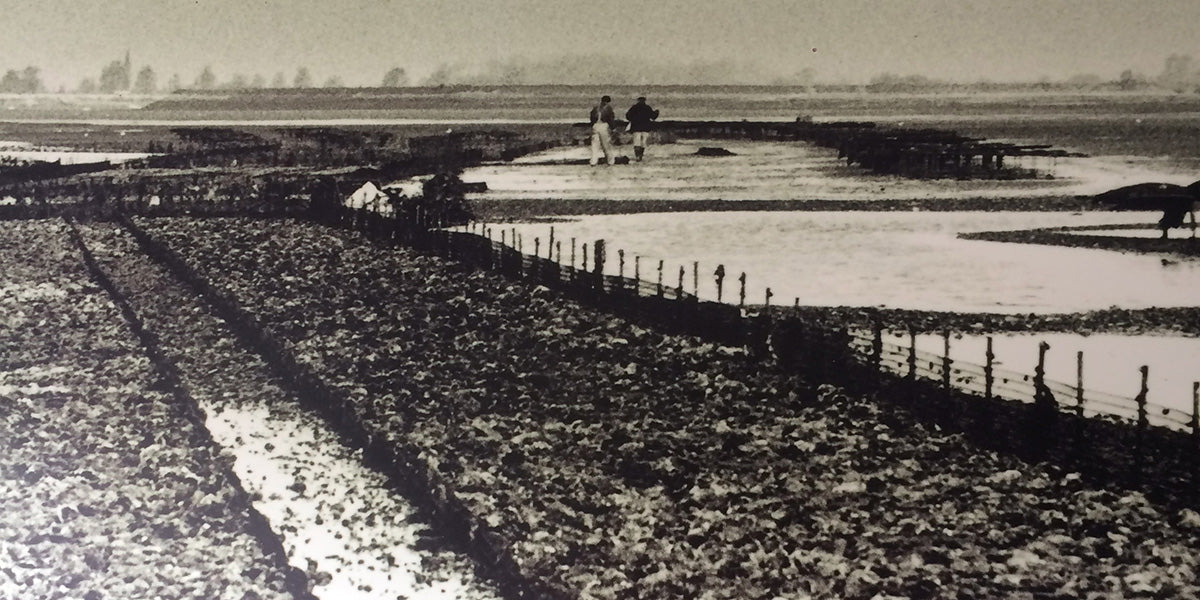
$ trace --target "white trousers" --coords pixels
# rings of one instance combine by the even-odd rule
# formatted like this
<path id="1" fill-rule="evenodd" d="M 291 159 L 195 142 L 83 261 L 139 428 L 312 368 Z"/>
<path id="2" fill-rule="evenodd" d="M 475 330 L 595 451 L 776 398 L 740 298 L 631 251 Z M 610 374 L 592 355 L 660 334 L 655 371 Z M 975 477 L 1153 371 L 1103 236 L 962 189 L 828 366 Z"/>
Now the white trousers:
<path id="1" fill-rule="evenodd" d="M 649 140 L 649 132 L 633 132 L 632 137 L 632 145 L 636 147 L 644 147 L 648 146 Z"/>
<path id="2" fill-rule="evenodd" d="M 601 153 L 605 156 L 606 161 L 608 165 L 613 165 L 615 160 L 615 155 L 613 151 L 611 133 L 609 125 L 602 121 L 598 121 L 592 126 L 591 147 L 591 156 L 589 164 L 594 166 L 598 164 Z"/>

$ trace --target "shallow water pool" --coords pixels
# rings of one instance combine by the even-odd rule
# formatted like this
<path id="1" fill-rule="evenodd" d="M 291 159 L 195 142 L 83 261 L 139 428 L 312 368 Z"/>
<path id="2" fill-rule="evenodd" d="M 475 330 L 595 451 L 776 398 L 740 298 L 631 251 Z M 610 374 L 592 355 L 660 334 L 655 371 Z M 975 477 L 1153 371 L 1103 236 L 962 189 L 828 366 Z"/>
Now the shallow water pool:
<path id="1" fill-rule="evenodd" d="M 957 239 L 959 232 L 1152 222 L 1151 213 L 848 212 L 706 212 L 587 216 L 556 222 L 491 226 L 497 240 L 501 229 L 521 235 L 524 252 L 533 253 L 534 238 L 540 238 L 543 257 L 552 227 L 563 248 L 561 262 L 570 263 L 570 238 L 578 244 L 603 239 L 607 242 L 607 273 L 618 274 L 618 249 L 626 252 L 625 275 L 633 275 L 635 256 L 640 256 L 640 278 L 654 282 L 659 260 L 664 260 L 664 284 L 675 287 L 680 266 L 686 268 L 685 291 L 692 292 L 693 263 L 698 263 L 700 297 L 712 300 L 717 296 L 713 270 L 721 263 L 726 271 L 723 300 L 737 302 L 737 274 L 746 272 L 746 303 L 762 304 L 768 287 L 773 291 L 773 304 L 870 306 L 966 312 L 1041 313 L 1071 312 L 1114 307 L 1134 308 L 1200 305 L 1200 260 L 1089 249 Z"/>

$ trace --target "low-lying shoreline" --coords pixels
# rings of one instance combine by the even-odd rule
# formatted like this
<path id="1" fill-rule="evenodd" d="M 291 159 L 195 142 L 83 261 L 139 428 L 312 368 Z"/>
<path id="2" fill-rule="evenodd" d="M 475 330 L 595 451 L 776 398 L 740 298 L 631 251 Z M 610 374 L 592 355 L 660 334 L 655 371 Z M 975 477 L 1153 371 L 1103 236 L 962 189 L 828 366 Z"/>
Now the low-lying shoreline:
<path id="1" fill-rule="evenodd" d="M 1177 228 L 1170 230 L 1177 237 L 1157 238 L 1144 238 L 1097 235 L 1075 232 L 1067 232 L 1061 229 L 1037 229 L 1018 231 L 997 231 L 959 234 L 959 238 L 1000 242 L 1038 244 L 1129 252 L 1177 254 L 1187 256 L 1200 256 L 1200 238 L 1191 237 L 1186 229 L 1181 230 Z M 1087 227 L 1079 230 L 1086 231 Z"/>

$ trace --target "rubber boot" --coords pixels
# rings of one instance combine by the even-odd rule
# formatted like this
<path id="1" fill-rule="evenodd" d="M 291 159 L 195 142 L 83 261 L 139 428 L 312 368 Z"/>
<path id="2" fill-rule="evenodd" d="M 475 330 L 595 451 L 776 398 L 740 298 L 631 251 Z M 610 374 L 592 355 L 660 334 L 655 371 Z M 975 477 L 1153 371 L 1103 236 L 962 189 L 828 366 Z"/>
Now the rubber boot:
<path id="1" fill-rule="evenodd" d="M 644 147 L 639 146 L 635 146 L 634 151 L 635 149 L 635 156 L 637 161 L 642 161 L 644 153 Z"/>

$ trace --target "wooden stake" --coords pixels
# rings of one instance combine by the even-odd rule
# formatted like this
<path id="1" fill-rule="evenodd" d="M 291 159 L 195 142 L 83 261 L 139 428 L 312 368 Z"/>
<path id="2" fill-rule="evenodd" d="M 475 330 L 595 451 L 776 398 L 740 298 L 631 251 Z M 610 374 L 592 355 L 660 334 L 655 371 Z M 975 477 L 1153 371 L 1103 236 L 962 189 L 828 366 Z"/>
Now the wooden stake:
<path id="1" fill-rule="evenodd" d="M 909 330 L 910 344 L 908 360 L 908 377 L 911 381 L 915 381 L 916 377 L 917 354 L 916 345 L 916 336 L 915 329 L 910 325 Z"/>
<path id="2" fill-rule="evenodd" d="M 984 373 L 985 375 L 985 399 L 991 399 L 993 395 L 994 377 L 994 360 L 995 356 L 993 350 L 993 340 L 992 336 L 987 336 L 986 340 L 985 363 Z"/>
<path id="3" fill-rule="evenodd" d="M 1136 399 L 1138 406 L 1138 425 L 1142 430 L 1148 426 L 1147 404 L 1148 402 L 1148 366 L 1144 365 L 1139 368 L 1141 379 L 1140 390 Z"/>
<path id="4" fill-rule="evenodd" d="M 1200 382 L 1193 382 L 1192 417 L 1191 424 L 1193 436 L 1195 440 L 1200 441 Z"/>
<path id="5" fill-rule="evenodd" d="M 1082 416 L 1084 412 L 1084 380 L 1083 373 L 1084 355 L 1083 351 L 1077 351 L 1077 369 L 1076 404 L 1075 411 L 1077 416 Z"/>
<path id="6" fill-rule="evenodd" d="M 950 357 L 950 332 L 946 328 L 943 332 L 943 362 L 942 366 L 943 372 L 943 385 L 947 390 L 951 384 L 951 379 L 952 361 Z"/>

